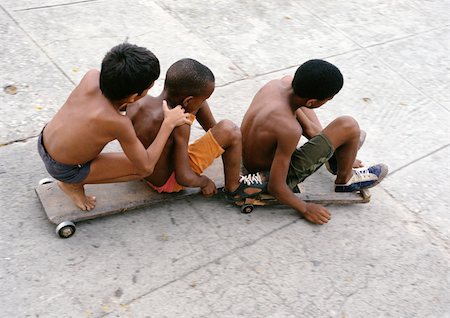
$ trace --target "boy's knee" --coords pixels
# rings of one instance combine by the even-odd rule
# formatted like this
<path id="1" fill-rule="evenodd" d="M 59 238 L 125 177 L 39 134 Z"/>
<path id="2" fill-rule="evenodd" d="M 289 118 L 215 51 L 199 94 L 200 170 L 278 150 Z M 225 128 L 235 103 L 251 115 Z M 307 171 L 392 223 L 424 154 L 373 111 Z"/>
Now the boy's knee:
<path id="1" fill-rule="evenodd" d="M 223 139 L 227 139 L 229 142 L 234 141 L 240 141 L 241 139 L 241 132 L 238 126 L 230 120 L 225 119 L 218 122 L 216 126 L 215 126 L 217 133 L 221 135 Z"/>
<path id="2" fill-rule="evenodd" d="M 336 119 L 337 120 L 340 128 L 342 129 L 348 134 L 354 136 L 352 135 L 359 136 L 360 134 L 360 128 L 358 122 L 353 117 L 349 116 L 341 116 Z"/>

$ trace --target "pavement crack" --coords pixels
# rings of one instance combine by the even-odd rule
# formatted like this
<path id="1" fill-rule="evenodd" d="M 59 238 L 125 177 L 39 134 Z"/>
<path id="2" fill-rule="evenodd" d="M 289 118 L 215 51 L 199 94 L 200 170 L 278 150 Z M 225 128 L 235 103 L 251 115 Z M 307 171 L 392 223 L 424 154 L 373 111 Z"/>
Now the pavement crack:
<path id="1" fill-rule="evenodd" d="M 390 176 L 397 172 L 402 170 L 407 167 L 420 161 L 434 154 L 439 152 L 444 149 L 450 146 L 450 144 L 446 144 L 446 145 L 440 147 L 418 158 L 413 160 L 406 164 L 390 172 L 389 172 L 388 176 Z"/>
<path id="2" fill-rule="evenodd" d="M 0 6 L 1 9 L 14 23 L 31 41 L 48 59 L 55 68 L 74 86 L 76 86 L 76 84 L 69 76 L 52 58 L 35 39 L 29 34 L 13 16 L 1 5 Z M 90 0 L 93 1 L 95 0 Z"/>
<path id="3" fill-rule="evenodd" d="M 180 280 L 183 280 L 190 275 L 202 269 L 206 268 L 210 265 L 215 264 L 222 259 L 234 254 L 237 251 L 250 246 L 254 245 L 264 238 L 269 236 L 282 230 L 298 222 L 299 219 L 295 219 L 295 220 L 281 226 L 257 238 L 252 241 L 245 243 L 232 249 L 226 253 L 216 258 L 201 265 L 197 266 L 191 270 L 165 283 L 150 289 L 150 290 L 124 303 L 124 305 L 128 306 L 135 302 L 139 300 Z M 102 318 L 107 316 L 114 312 L 111 310 L 100 315 L 96 318 Z"/>
<path id="4" fill-rule="evenodd" d="M 27 137 L 21 138 L 9 141 L 4 143 L 0 143 L 0 147 L 8 146 L 9 145 L 16 143 L 22 142 L 26 142 L 30 139 L 36 138 L 40 135 L 38 134 Z"/>
<path id="5" fill-rule="evenodd" d="M 56 7 L 61 7 L 65 6 L 76 5 L 84 3 L 95 2 L 100 1 L 98 0 L 80 0 L 82 1 L 77 1 L 73 2 L 65 3 L 50 5 L 39 6 L 13 10 L 13 11 L 18 12 L 28 11 L 35 10 L 51 8 Z"/>

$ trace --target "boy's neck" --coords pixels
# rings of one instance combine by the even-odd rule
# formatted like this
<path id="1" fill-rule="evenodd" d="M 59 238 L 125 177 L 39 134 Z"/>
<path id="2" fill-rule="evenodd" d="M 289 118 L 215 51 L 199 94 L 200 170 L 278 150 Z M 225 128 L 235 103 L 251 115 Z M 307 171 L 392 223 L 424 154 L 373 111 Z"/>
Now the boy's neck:
<path id="1" fill-rule="evenodd" d="M 182 101 L 169 95 L 164 89 L 159 96 L 162 102 L 162 100 L 166 100 L 167 104 L 170 107 L 168 108 L 173 108 L 177 106 L 177 105 L 181 105 Z"/>
<path id="2" fill-rule="evenodd" d="M 288 92 L 288 100 L 289 106 L 293 112 L 294 112 L 301 107 L 306 105 L 306 103 L 307 99 L 305 98 L 300 97 L 295 94 L 292 88 L 290 88 Z"/>

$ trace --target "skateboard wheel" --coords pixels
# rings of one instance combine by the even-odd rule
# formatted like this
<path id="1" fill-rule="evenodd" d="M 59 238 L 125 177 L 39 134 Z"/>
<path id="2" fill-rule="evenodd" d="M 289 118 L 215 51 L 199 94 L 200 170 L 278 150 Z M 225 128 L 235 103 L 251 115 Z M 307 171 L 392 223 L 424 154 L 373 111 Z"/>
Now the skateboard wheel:
<path id="1" fill-rule="evenodd" d="M 254 208 L 254 206 L 250 204 L 245 204 L 241 206 L 241 212 L 245 214 L 248 214 L 252 212 Z"/>
<path id="2" fill-rule="evenodd" d="M 54 182 L 54 180 L 50 178 L 44 178 L 39 181 L 39 185 L 49 184 L 50 183 Z"/>
<path id="3" fill-rule="evenodd" d="M 73 222 L 67 221 L 65 221 L 61 223 L 56 227 L 56 234 L 61 238 L 68 238 L 72 236 L 75 233 L 76 229 L 75 225 Z"/>

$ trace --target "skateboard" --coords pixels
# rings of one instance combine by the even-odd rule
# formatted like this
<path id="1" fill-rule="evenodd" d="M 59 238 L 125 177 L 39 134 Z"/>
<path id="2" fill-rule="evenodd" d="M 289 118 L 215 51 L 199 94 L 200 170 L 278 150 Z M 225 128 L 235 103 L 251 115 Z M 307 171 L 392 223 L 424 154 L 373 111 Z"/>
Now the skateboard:
<path id="1" fill-rule="evenodd" d="M 366 203 L 370 201 L 371 195 L 369 189 L 365 189 L 357 192 L 341 193 L 295 193 L 296 196 L 303 201 L 307 202 L 311 202 L 324 205 L 335 204 L 343 204 Z M 252 212 L 255 206 L 263 206 L 282 205 L 275 197 L 269 194 L 264 193 L 251 198 L 247 198 L 243 201 L 235 202 L 236 205 L 240 207 L 242 213 L 248 214 Z"/>
<path id="2" fill-rule="evenodd" d="M 200 194 L 199 188 L 188 188 L 176 193 L 158 193 L 149 187 L 145 181 L 139 180 L 119 183 L 86 185 L 85 190 L 88 195 L 96 196 L 96 205 L 94 209 L 90 211 L 82 211 L 68 198 L 58 186 L 55 180 L 50 178 L 45 178 L 40 181 L 35 191 L 43 207 L 49 221 L 56 224 L 56 234 L 61 238 L 69 238 L 75 233 L 76 229 L 75 222 L 82 221 L 129 211 L 163 202 L 186 198 Z M 217 188 L 222 187 L 224 182 L 223 173 L 223 166 L 221 160 L 215 160 L 212 166 L 205 170 L 204 174 L 216 183 Z"/>
<path id="3" fill-rule="evenodd" d="M 370 202 L 371 196 L 370 190 L 368 189 L 361 190 L 357 192 L 340 192 L 338 193 L 334 191 L 334 182 L 335 176 L 329 173 L 324 166 L 306 179 L 305 181 L 298 185 L 301 193 L 294 193 L 299 199 L 305 202 L 310 202 L 323 205 L 338 204 L 343 205 L 347 204 L 366 203 Z M 276 198 L 269 194 L 265 193 L 234 203 L 240 207 L 242 213 L 251 213 L 256 206 L 270 206 L 283 205 Z"/>
<path id="4" fill-rule="evenodd" d="M 82 221 L 124 212 L 164 202 L 183 199 L 200 194 L 199 188 L 188 188 L 176 193 L 158 193 L 149 187 L 146 182 L 141 180 L 120 183 L 85 185 L 86 194 L 96 196 L 97 200 L 95 208 L 90 211 L 83 211 L 76 207 L 73 203 L 60 189 L 54 179 L 46 178 L 41 180 L 35 190 L 49 221 L 56 225 L 56 234 L 61 238 L 68 238 L 75 234 L 76 229 L 75 222 Z M 322 204 L 343 204 L 364 203 L 370 201 L 370 192 L 366 190 L 358 193 L 347 193 L 323 192 L 324 179 L 318 172 L 311 177 L 311 182 L 304 184 L 309 191 L 296 195 L 302 200 Z M 280 205 L 280 203 L 272 196 L 268 194 L 261 194 L 256 197 L 233 203 L 240 207 L 242 213 L 251 213 L 255 206 Z M 217 159 L 209 168 L 205 170 L 204 174 L 214 181 L 218 189 L 224 185 L 223 168 L 221 159 Z"/>

